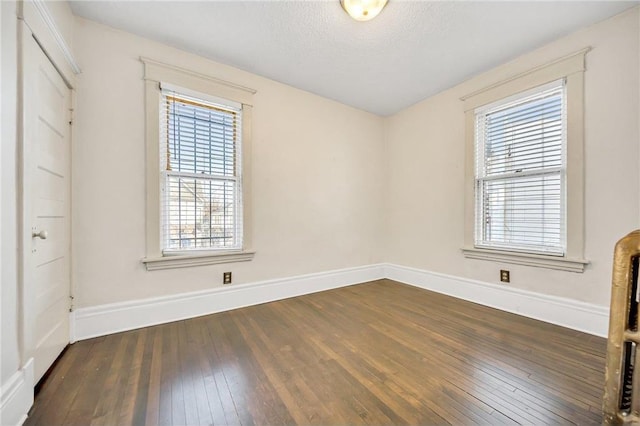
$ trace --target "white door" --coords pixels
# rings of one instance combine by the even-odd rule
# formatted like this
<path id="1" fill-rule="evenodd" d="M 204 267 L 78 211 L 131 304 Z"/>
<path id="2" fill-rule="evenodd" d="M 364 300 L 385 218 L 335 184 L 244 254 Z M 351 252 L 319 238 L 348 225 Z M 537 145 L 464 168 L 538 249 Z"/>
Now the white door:
<path id="1" fill-rule="evenodd" d="M 70 137 L 71 96 L 69 89 L 60 75 L 25 26 L 22 33 L 23 59 L 23 142 L 23 215 L 24 247 L 23 254 L 24 316 L 25 350 L 34 358 L 35 382 L 39 380 L 69 342 L 70 276 Z"/>

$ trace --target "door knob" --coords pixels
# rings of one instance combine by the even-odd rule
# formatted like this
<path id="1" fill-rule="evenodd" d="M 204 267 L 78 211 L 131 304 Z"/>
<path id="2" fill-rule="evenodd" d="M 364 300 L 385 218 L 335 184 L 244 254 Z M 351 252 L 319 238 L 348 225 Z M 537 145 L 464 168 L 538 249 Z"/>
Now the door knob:
<path id="1" fill-rule="evenodd" d="M 42 230 L 39 232 L 33 231 L 32 233 L 32 237 L 35 238 L 39 238 L 44 240 L 47 239 L 48 235 L 48 233 L 46 230 Z"/>

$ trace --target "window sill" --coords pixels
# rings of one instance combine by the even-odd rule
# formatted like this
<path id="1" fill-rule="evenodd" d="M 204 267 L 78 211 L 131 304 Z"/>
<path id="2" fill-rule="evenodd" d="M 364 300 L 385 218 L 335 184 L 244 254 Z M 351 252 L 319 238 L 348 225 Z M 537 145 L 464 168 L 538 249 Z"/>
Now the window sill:
<path id="1" fill-rule="evenodd" d="M 243 251 L 241 252 L 207 253 L 208 254 L 186 255 L 175 255 L 155 257 L 147 257 L 142 260 L 146 267 L 146 271 L 191 267 L 237 262 L 251 261 L 255 255 L 255 251 Z"/>
<path id="2" fill-rule="evenodd" d="M 466 247 L 461 249 L 465 257 L 471 259 L 486 260 L 537 267 L 580 273 L 584 272 L 584 268 L 590 261 L 582 259 L 522 253 L 504 251 L 487 249 L 482 249 L 471 247 Z"/>

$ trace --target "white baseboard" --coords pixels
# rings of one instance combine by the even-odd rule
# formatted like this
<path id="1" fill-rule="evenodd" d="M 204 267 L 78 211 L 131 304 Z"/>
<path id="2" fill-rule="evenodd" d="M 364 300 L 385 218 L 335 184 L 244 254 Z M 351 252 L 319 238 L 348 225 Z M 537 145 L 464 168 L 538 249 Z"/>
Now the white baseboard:
<path id="1" fill-rule="evenodd" d="M 259 304 L 385 278 L 532 318 L 599 336 L 606 337 L 608 332 L 609 308 L 563 298 L 531 292 L 474 280 L 391 264 L 378 264 L 365 266 L 219 288 L 197 292 L 124 302 L 78 309 L 71 314 L 70 318 L 72 342 L 115 333 Z"/>
<path id="2" fill-rule="evenodd" d="M 513 313 L 602 337 L 607 337 L 609 321 L 609 308 L 582 302 L 493 284 L 480 281 L 391 264 L 384 264 L 384 274 L 386 278 L 396 281 L 480 304 Z"/>
<path id="3" fill-rule="evenodd" d="M 29 410 L 33 404 L 34 398 L 34 377 L 33 358 L 30 358 L 23 368 L 15 373 L 2 385 L 0 393 L 0 425 L 15 425 L 19 426 L 23 424 L 27 417 Z"/>
<path id="4" fill-rule="evenodd" d="M 170 322 L 283 299 L 351 285 L 384 278 L 382 264 L 364 266 L 246 284 L 236 285 L 197 292 L 131 301 L 78 309 L 70 316 L 72 336 L 72 341 L 81 340 L 138 328 Z"/>

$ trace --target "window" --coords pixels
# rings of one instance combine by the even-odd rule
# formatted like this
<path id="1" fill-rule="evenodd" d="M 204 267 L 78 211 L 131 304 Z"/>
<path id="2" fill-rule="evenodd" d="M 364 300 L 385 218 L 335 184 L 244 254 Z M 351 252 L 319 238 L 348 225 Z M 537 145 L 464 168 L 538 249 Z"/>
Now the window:
<path id="1" fill-rule="evenodd" d="M 543 254 L 564 255 L 565 251 L 565 140 L 566 122 L 564 96 L 564 79 L 476 110 L 475 150 L 476 154 L 475 201 L 475 246 Z"/>
<path id="2" fill-rule="evenodd" d="M 252 101 L 255 90 L 206 75 L 141 57 L 144 66 L 146 130 L 146 256 L 141 260 L 147 270 L 190 267 L 252 260 L 255 252 L 251 250 L 251 178 L 250 174 Z"/>
<path id="3" fill-rule="evenodd" d="M 464 245 L 462 250 L 465 257 L 478 260 L 517 264 L 575 272 L 582 272 L 588 263 L 584 258 L 584 159 L 583 145 L 584 125 L 584 80 L 586 49 L 513 76 L 463 97 L 466 124 Z"/>
<path id="4" fill-rule="evenodd" d="M 237 250 L 242 248 L 242 182 L 240 154 L 241 150 L 241 126 L 242 114 L 241 105 L 227 101 L 205 100 L 202 94 L 188 95 L 184 90 L 168 88 L 165 84 L 161 91 L 160 110 L 160 162 L 161 172 L 162 247 L 165 254 L 187 251 L 208 250 Z"/>

